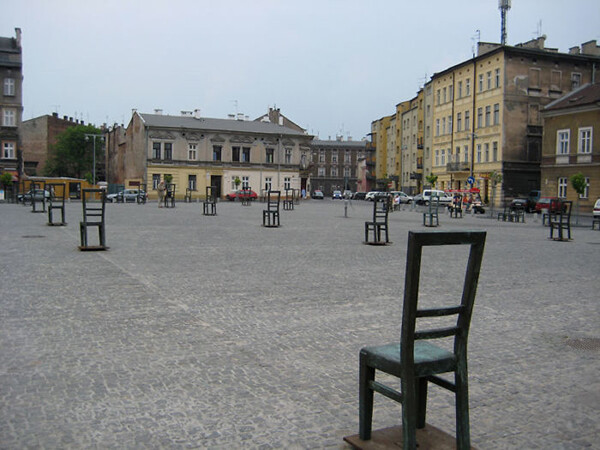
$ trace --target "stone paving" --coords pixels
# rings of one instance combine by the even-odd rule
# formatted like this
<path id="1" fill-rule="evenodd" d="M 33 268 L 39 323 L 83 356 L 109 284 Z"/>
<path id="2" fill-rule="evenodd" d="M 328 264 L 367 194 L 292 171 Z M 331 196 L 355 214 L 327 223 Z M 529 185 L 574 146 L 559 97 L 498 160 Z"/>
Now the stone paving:
<path id="1" fill-rule="evenodd" d="M 155 204 L 107 204 L 107 252 L 78 252 L 81 204 L 67 204 L 67 227 L 47 227 L 47 216 L 20 205 L 0 204 L 0 448 L 96 448 L 347 449 L 341 438 L 358 430 L 358 354 L 360 347 L 399 339 L 407 230 L 425 230 L 418 211 L 392 212 L 390 219 L 392 245 L 382 247 L 364 246 L 364 222 L 371 214 L 371 203 L 353 202 L 345 219 L 343 201 L 304 201 L 292 211 L 282 211 L 282 228 L 262 228 L 262 205 L 221 202 L 216 217 L 204 217 L 200 203 L 178 203 L 175 209 L 158 209 Z M 442 214 L 438 230 L 486 229 L 488 236 L 470 335 L 469 358 L 472 444 L 481 449 L 563 449 L 600 448 L 600 304 L 599 299 L 600 233 L 587 226 L 574 228 L 572 242 L 548 241 L 549 231 L 530 215 L 525 224 L 506 223 L 479 216 L 454 219 Z M 457 289 L 464 270 L 464 254 L 442 249 L 424 258 L 423 300 L 445 299 Z M 430 391 L 428 423 L 454 433 L 453 395 L 433 386 Z M 400 419 L 399 405 L 378 395 L 375 400 L 374 429 L 397 425 Z"/>

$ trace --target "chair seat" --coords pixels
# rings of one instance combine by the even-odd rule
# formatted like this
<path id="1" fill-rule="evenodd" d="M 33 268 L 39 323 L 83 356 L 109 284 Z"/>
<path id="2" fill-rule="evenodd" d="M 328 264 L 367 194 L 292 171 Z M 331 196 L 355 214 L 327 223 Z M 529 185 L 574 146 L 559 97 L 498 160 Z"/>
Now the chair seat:
<path id="1" fill-rule="evenodd" d="M 425 341 L 416 341 L 414 345 L 414 353 L 415 375 L 419 377 L 448 372 L 455 370 L 457 361 L 455 355 L 451 352 Z M 366 358 L 367 365 L 378 369 L 395 376 L 400 377 L 400 371 L 401 355 L 400 342 L 396 342 L 378 346 L 364 347 L 360 353 L 361 358 Z"/>

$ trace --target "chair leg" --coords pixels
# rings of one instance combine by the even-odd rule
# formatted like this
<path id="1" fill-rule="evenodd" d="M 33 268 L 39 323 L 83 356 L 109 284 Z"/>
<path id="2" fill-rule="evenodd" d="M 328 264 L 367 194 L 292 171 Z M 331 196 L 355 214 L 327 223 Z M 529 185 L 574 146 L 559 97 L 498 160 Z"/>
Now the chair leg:
<path id="1" fill-rule="evenodd" d="M 417 398 L 415 380 L 408 377 L 403 377 L 401 380 L 402 404 L 402 424 L 403 446 L 403 450 L 414 450 L 417 448 L 416 437 L 417 415 Z"/>
<path id="2" fill-rule="evenodd" d="M 369 387 L 369 382 L 374 380 L 375 376 L 375 369 L 366 365 L 361 355 L 360 360 L 359 389 L 359 436 L 361 440 L 371 440 L 373 405 L 374 392 Z"/>
<path id="3" fill-rule="evenodd" d="M 104 224 L 100 224 L 102 225 L 99 225 L 99 237 L 100 245 L 101 247 L 105 247 L 105 229 Z"/>
<path id="4" fill-rule="evenodd" d="M 427 394 L 428 388 L 428 379 L 423 377 L 418 379 L 417 386 L 417 417 L 416 428 L 421 429 L 425 427 L 426 421 Z"/>
<path id="5" fill-rule="evenodd" d="M 456 396 L 456 444 L 458 450 L 470 450 L 470 432 L 469 415 L 467 369 L 465 364 L 465 367 L 459 367 L 455 374 Z"/>

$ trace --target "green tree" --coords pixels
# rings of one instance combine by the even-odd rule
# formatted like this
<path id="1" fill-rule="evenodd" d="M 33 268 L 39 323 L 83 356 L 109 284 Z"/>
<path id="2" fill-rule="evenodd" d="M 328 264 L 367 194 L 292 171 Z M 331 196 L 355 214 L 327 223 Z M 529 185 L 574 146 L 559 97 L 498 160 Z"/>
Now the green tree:
<path id="1" fill-rule="evenodd" d="M 6 172 L 1 175 L 0 176 L 0 184 L 6 191 L 6 188 L 12 184 L 12 174 Z"/>
<path id="2" fill-rule="evenodd" d="M 170 174 L 166 174 L 165 173 L 164 178 L 166 184 L 171 184 L 172 180 L 173 180 L 173 176 Z"/>
<path id="3" fill-rule="evenodd" d="M 580 196 L 584 194 L 587 187 L 587 183 L 583 174 L 580 172 L 575 174 L 570 177 L 571 184 L 574 189 L 578 195 L 577 194 L 577 199 L 576 203 L 577 207 L 576 224 L 578 224 L 579 212 L 579 206 Z"/>
<path id="4" fill-rule="evenodd" d="M 88 173 L 90 176 L 93 169 L 94 159 L 94 145 L 93 140 L 86 140 L 86 134 L 94 134 L 98 135 L 102 132 L 95 127 L 90 125 L 79 125 L 68 128 L 57 136 L 57 142 L 51 147 L 50 156 L 44 168 L 44 175 L 49 176 L 56 176 L 80 178 L 84 178 Z M 102 148 L 96 148 L 96 165 L 103 154 Z M 96 147 L 99 146 L 97 141 Z"/>
<path id="5" fill-rule="evenodd" d="M 437 182 L 438 176 L 433 174 L 429 174 L 431 175 L 426 176 L 426 181 L 433 187 L 435 187 L 435 185 Z"/>

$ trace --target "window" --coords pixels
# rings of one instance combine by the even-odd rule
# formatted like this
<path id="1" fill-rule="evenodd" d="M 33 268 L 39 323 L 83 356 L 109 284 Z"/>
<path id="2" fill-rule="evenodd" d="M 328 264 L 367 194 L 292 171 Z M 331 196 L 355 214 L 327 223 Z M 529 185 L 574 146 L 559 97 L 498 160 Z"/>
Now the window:
<path id="1" fill-rule="evenodd" d="M 274 162 L 274 149 L 270 148 L 266 148 L 266 163 L 271 164 Z"/>
<path id="2" fill-rule="evenodd" d="M 153 174 L 152 177 L 152 186 L 153 190 L 157 190 L 158 186 L 160 183 L 160 174 Z"/>
<path id="3" fill-rule="evenodd" d="M 330 171 L 330 175 L 333 177 L 337 177 L 338 175 L 338 167 L 336 166 L 331 166 Z"/>
<path id="4" fill-rule="evenodd" d="M 325 167 L 319 167 L 318 170 L 318 176 L 321 177 L 325 177 Z"/>
<path id="5" fill-rule="evenodd" d="M 445 86 L 443 89 L 443 103 L 446 103 L 447 101 L 447 90 Z"/>
<path id="6" fill-rule="evenodd" d="M 551 73 L 550 90 L 559 91 L 561 91 L 562 72 L 558 70 L 552 70 Z"/>
<path id="7" fill-rule="evenodd" d="M 453 85 L 450 85 L 448 89 L 449 89 L 449 100 L 452 101 L 453 101 L 454 97 L 454 89 Z"/>
<path id="8" fill-rule="evenodd" d="M 437 91 L 437 105 L 440 105 L 441 96 L 441 92 L 439 88 Z"/>
<path id="9" fill-rule="evenodd" d="M 320 149 L 319 154 L 319 161 L 320 163 L 324 163 L 326 162 L 326 158 L 325 151 L 324 149 Z"/>
<path id="10" fill-rule="evenodd" d="M 446 117 L 442 118 L 442 135 L 446 134 L 446 118 L 444 118 Z"/>
<path id="11" fill-rule="evenodd" d="M 484 161 L 486 162 L 489 162 L 489 143 L 485 143 L 484 146 L 485 151 L 484 152 L 485 157 Z"/>
<path id="12" fill-rule="evenodd" d="M 443 148 L 441 151 L 441 164 L 442 166 L 445 165 L 445 151 Z"/>
<path id="13" fill-rule="evenodd" d="M 589 177 L 585 177 L 585 188 L 583 193 L 579 195 L 579 198 L 583 199 L 587 199 L 589 196 L 589 189 L 590 179 Z"/>
<path id="14" fill-rule="evenodd" d="M 459 113 L 457 113 L 457 130 L 458 132 L 462 131 L 462 115 L 459 111 Z"/>
<path id="15" fill-rule="evenodd" d="M 188 145 L 188 160 L 196 160 L 197 158 L 197 144 L 191 143 L 189 144 Z"/>
<path id="16" fill-rule="evenodd" d="M 2 157 L 6 159 L 15 159 L 15 152 L 14 150 L 15 146 L 14 142 L 4 142 L 3 147 Z"/>
<path id="17" fill-rule="evenodd" d="M 493 150 L 492 151 L 492 158 L 494 162 L 498 161 L 498 142 L 493 142 L 492 145 Z"/>
<path id="18" fill-rule="evenodd" d="M 560 198 L 566 198 L 567 196 L 568 177 L 559 177 L 558 180 L 558 189 L 557 196 Z"/>
<path id="19" fill-rule="evenodd" d="M 4 95 L 7 96 L 14 96 L 15 94 L 15 80 L 12 78 L 5 78 L 4 81 Z"/>
<path id="20" fill-rule="evenodd" d="M 492 73 L 493 72 L 489 71 L 487 73 L 487 88 L 489 91 L 492 87 Z"/>
<path id="21" fill-rule="evenodd" d="M 575 89 L 581 86 L 581 73 L 577 73 L 573 72 L 571 75 L 571 89 Z"/>
<path id="22" fill-rule="evenodd" d="M 265 190 L 268 191 L 272 189 L 272 177 L 265 177 Z"/>
<path id="23" fill-rule="evenodd" d="M 481 144 L 477 144 L 477 154 L 476 159 L 477 157 L 477 163 L 481 163 L 482 157 L 482 153 Z"/>
<path id="24" fill-rule="evenodd" d="M 338 157 L 337 152 L 332 152 L 331 155 L 331 163 L 333 164 L 337 164 L 338 162 Z"/>
<path id="25" fill-rule="evenodd" d="M 468 110 L 466 111 L 465 112 L 465 130 L 469 130 L 470 128 L 470 111 Z"/>
<path id="26" fill-rule="evenodd" d="M 436 136 L 439 136 L 440 134 L 440 120 L 438 119 L 436 119 Z"/>
<path id="27" fill-rule="evenodd" d="M 344 167 L 344 177 L 350 177 L 351 175 L 351 168 L 349 167 Z"/>
<path id="28" fill-rule="evenodd" d="M 289 177 L 285 177 L 284 180 L 284 189 L 286 190 L 290 190 L 291 188 L 291 178 Z"/>
<path id="29" fill-rule="evenodd" d="M 431 105 L 427 105 L 426 111 L 427 113 L 427 117 L 430 117 L 431 113 Z"/>
<path id="30" fill-rule="evenodd" d="M 6 108 L 5 110 L 4 108 L 3 121 L 3 126 L 9 127 L 13 127 L 16 126 L 16 117 L 15 110 L 13 109 Z"/>
<path id="31" fill-rule="evenodd" d="M 457 146 L 456 149 L 456 153 L 455 158 L 456 158 L 455 160 L 457 163 L 460 162 L 460 153 L 461 151 L 459 146 Z"/>
<path id="32" fill-rule="evenodd" d="M 464 148 L 464 162 L 467 163 L 468 163 L 469 160 L 468 145 L 465 145 Z"/>
<path id="33" fill-rule="evenodd" d="M 540 87 L 541 70 L 538 68 L 530 68 L 529 71 L 529 82 L 528 87 L 530 88 L 539 89 Z"/>
<path id="34" fill-rule="evenodd" d="M 458 83 L 458 98 L 462 98 L 462 93 L 463 83 L 464 82 L 460 81 Z"/>
<path id="35" fill-rule="evenodd" d="M 161 143 L 159 142 L 153 142 L 153 159 L 161 159 Z"/>
<path id="36" fill-rule="evenodd" d="M 232 162 L 239 162 L 240 160 L 240 147 L 238 146 L 233 146 L 232 149 Z"/>
<path id="37" fill-rule="evenodd" d="M 285 151 L 285 164 L 291 164 L 292 162 L 292 149 L 290 148 L 286 148 Z"/>
<path id="38" fill-rule="evenodd" d="M 221 161 L 222 147 L 220 146 L 213 146 L 213 161 Z"/>
<path id="39" fill-rule="evenodd" d="M 250 163 L 250 154 L 251 148 L 249 147 L 243 147 L 242 150 L 242 162 Z"/>
<path id="40" fill-rule="evenodd" d="M 495 88 L 499 88 L 500 86 L 500 69 L 495 69 Z"/>
<path id="41" fill-rule="evenodd" d="M 490 126 L 491 114 L 491 105 L 490 107 L 489 105 L 485 107 L 485 125 L 486 127 Z"/>
<path id="42" fill-rule="evenodd" d="M 435 153 L 435 166 L 439 166 L 439 150 L 436 150 Z"/>
<path id="43" fill-rule="evenodd" d="M 346 163 L 351 163 L 351 154 L 350 150 L 345 150 L 344 161 Z"/>
<path id="44" fill-rule="evenodd" d="M 167 160 L 172 160 L 172 143 L 164 143 L 164 159 Z"/>
<path id="45" fill-rule="evenodd" d="M 541 122 L 540 109 L 540 105 L 538 104 L 529 104 L 528 113 L 528 124 L 535 125 L 539 125 Z"/>
<path id="46" fill-rule="evenodd" d="M 590 154 L 592 151 L 592 127 L 588 127 L 579 129 L 579 134 L 578 153 L 585 154 Z"/>
<path id="47" fill-rule="evenodd" d="M 470 96 L 470 88 L 471 90 L 470 83 L 470 78 L 467 78 L 465 84 L 466 92 L 466 96 Z"/>
<path id="48" fill-rule="evenodd" d="M 453 129 L 453 125 L 452 116 L 448 116 L 448 132 L 451 133 L 452 133 Z"/>
<path id="49" fill-rule="evenodd" d="M 569 155 L 569 148 L 570 130 L 557 130 L 557 154 L 562 155 Z"/>
<path id="50" fill-rule="evenodd" d="M 430 136 L 430 128 L 429 124 L 426 128 L 426 137 L 429 138 Z"/>
<path id="51" fill-rule="evenodd" d="M 494 125 L 498 125 L 499 123 L 499 105 L 497 102 L 495 105 L 494 103 L 493 123 Z"/>
<path id="52" fill-rule="evenodd" d="M 188 175 L 188 189 L 195 191 L 196 189 L 196 175 Z"/>
<path id="53" fill-rule="evenodd" d="M 479 107 L 477 111 L 477 124 L 478 128 L 481 128 L 483 125 L 483 108 Z"/>
<path id="54" fill-rule="evenodd" d="M 248 189 L 250 188 L 249 181 L 249 177 L 247 176 L 242 176 L 242 189 Z"/>
<path id="55" fill-rule="evenodd" d="M 480 74 L 478 80 L 478 88 L 479 92 L 482 92 L 483 90 L 483 74 Z"/>

